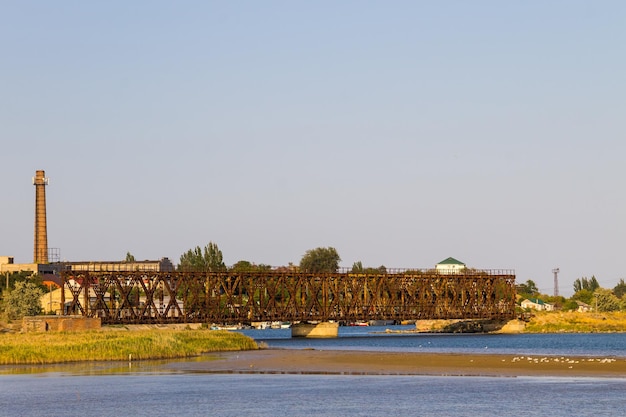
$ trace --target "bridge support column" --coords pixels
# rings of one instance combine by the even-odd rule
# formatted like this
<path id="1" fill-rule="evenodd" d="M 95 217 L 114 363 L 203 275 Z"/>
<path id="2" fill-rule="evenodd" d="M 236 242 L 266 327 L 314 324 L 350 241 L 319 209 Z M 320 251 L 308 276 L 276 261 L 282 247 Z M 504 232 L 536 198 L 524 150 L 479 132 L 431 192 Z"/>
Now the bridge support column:
<path id="1" fill-rule="evenodd" d="M 324 322 L 318 324 L 302 323 L 298 323 L 291 326 L 291 333 L 292 337 L 321 338 L 334 338 L 338 337 L 338 323 Z"/>

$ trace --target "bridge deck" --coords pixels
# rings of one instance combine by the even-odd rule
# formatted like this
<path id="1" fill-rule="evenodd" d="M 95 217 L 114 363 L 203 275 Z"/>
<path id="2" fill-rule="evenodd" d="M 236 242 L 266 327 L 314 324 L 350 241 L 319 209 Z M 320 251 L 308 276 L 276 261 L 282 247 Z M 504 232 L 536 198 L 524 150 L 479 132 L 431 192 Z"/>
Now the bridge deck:
<path id="1" fill-rule="evenodd" d="M 435 319 L 499 319 L 513 318 L 515 313 L 515 275 L 510 271 L 474 271 L 470 273 L 448 274 L 412 272 L 369 274 L 336 273 L 320 274 L 269 271 L 261 272 L 211 272 L 207 273 L 187 272 L 76 272 L 66 271 L 61 275 L 72 296 L 62 300 L 64 314 L 79 314 L 91 317 L 100 317 L 103 323 L 247 323 L 267 321 L 335 321 Z"/>

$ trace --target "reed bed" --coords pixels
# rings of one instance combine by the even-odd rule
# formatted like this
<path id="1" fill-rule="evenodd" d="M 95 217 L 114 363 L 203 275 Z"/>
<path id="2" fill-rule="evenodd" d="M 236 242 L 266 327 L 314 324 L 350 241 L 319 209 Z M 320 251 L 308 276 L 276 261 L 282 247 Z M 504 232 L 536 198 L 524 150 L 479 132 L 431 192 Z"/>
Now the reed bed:
<path id="1" fill-rule="evenodd" d="M 197 356 L 209 352 L 248 350 L 259 349 L 253 339 L 236 332 L 204 330 L 146 330 L 132 331 L 120 330 L 48 333 L 0 334 L 0 365 L 25 364 L 46 364 L 88 361 L 107 361 L 161 359 L 167 359 Z"/>

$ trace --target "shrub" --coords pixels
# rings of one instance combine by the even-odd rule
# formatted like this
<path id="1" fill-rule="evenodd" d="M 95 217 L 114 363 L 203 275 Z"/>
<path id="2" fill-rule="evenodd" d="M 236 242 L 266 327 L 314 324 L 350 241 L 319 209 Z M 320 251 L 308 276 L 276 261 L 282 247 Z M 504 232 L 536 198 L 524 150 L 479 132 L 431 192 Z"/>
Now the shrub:
<path id="1" fill-rule="evenodd" d="M 40 300 L 44 293 L 40 287 L 34 283 L 28 282 L 16 282 L 15 287 L 10 293 L 5 296 L 4 303 L 4 309 L 9 319 L 14 320 L 20 319 L 26 316 L 41 314 L 42 309 L 41 307 Z"/>

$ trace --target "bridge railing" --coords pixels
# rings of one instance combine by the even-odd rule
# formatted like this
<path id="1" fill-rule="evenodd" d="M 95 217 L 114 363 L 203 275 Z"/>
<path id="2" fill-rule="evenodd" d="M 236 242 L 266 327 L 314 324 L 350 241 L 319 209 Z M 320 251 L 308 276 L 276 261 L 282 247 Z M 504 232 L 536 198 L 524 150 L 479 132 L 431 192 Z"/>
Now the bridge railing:
<path id="1" fill-rule="evenodd" d="M 356 271 L 352 268 L 342 267 L 336 272 L 344 274 L 365 274 L 369 275 L 384 274 L 395 275 L 399 274 L 406 275 L 431 275 L 436 274 L 447 275 L 451 274 L 468 276 L 477 275 L 515 275 L 515 270 L 511 269 L 475 269 L 471 268 L 461 269 L 427 269 L 405 268 L 368 268 L 367 271 Z"/>

